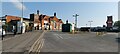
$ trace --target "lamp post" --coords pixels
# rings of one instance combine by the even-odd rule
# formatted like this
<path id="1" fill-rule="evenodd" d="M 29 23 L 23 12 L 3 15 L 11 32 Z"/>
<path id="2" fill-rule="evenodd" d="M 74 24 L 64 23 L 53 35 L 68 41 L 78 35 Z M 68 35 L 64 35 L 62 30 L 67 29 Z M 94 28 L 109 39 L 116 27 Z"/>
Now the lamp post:
<path id="1" fill-rule="evenodd" d="M 21 26 L 20 24 L 21 30 L 21 35 L 23 32 L 23 10 L 24 12 L 23 7 L 23 0 L 22 1 L 22 16 L 20 20 L 21 22 Z M 17 29 L 17 28 L 16 27 L 16 29 Z"/>
<path id="2" fill-rule="evenodd" d="M 87 28 L 87 23 L 86 26 Z"/>
<path id="3" fill-rule="evenodd" d="M 90 24 L 90 29 L 91 27 L 91 23 L 94 21 L 88 21 Z"/>
<path id="4" fill-rule="evenodd" d="M 88 21 L 90 24 L 90 32 L 91 30 L 91 23 L 94 21 Z"/>

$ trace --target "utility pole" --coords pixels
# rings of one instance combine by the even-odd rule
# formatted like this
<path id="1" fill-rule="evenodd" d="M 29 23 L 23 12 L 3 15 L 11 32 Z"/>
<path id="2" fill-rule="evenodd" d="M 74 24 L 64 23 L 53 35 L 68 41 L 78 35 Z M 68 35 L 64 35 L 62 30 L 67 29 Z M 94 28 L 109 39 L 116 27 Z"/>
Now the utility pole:
<path id="1" fill-rule="evenodd" d="M 80 15 L 76 14 L 72 16 L 75 17 L 75 31 L 77 28 L 77 17 Z"/>

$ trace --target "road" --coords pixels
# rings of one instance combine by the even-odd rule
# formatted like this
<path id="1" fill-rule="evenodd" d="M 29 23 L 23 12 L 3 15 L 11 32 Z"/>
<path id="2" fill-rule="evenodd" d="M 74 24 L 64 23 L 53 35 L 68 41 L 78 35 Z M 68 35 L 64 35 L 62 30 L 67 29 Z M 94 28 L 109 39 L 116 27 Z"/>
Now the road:
<path id="1" fill-rule="evenodd" d="M 6 39 L 2 41 L 2 50 L 4 53 L 2 54 L 13 52 L 24 52 L 29 51 L 31 47 L 38 37 L 41 35 L 42 31 L 32 31 L 34 32 L 29 32 L 22 34 L 15 35 L 15 37 L 9 38 Z"/>
<path id="2" fill-rule="evenodd" d="M 69 33 L 65 33 L 58 31 L 46 31 L 42 33 L 42 31 L 36 31 L 32 32 L 29 32 L 24 34 L 18 35 L 16 35 L 16 36 L 12 38 L 8 38 L 8 39 L 2 41 L 2 48 L 3 52 L 8 52 L 6 53 L 14 52 L 22 52 L 19 54 L 25 54 L 25 53 L 30 51 L 31 50 L 33 52 L 37 52 L 35 51 L 40 52 L 118 52 L 118 43 L 116 38 L 118 38 L 118 33 L 108 33 L 101 36 L 96 36 L 96 33 L 93 32 L 89 33 L 89 32 L 74 34 Z M 14 53 L 16 54 L 18 53 Z"/>
<path id="3" fill-rule="evenodd" d="M 118 34 L 116 33 L 108 33 L 102 36 L 96 36 L 96 34 L 94 33 L 87 33 L 73 34 L 65 33 L 57 31 L 48 31 L 50 32 L 46 32 L 43 37 L 44 41 L 43 47 L 41 48 L 40 52 L 118 52 L 118 41 L 117 43 L 116 38 L 118 38 Z"/>

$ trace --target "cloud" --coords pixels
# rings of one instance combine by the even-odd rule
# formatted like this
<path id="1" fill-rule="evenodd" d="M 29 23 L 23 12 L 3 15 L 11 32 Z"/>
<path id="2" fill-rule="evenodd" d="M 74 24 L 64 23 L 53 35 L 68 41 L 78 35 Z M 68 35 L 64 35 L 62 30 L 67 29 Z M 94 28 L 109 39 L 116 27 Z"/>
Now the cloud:
<path id="1" fill-rule="evenodd" d="M 23 3 L 18 0 L 10 0 L 15 6 L 17 8 L 20 10 L 26 10 L 26 9 L 25 5 L 21 4 Z"/>

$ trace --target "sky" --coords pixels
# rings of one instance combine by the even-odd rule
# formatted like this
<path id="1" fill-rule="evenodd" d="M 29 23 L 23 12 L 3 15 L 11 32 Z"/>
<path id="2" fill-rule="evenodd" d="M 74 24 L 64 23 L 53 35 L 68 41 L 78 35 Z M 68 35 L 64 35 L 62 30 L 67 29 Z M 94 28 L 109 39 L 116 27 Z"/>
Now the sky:
<path id="1" fill-rule="evenodd" d="M 18 1 L 31 2 L 116 2 L 120 1 L 120 0 L 20 0 Z M 11 2 L 11 0 L 2 0 L 2 2 Z M 16 2 L 18 0 L 14 0 L 14 2 Z M 13 0 L 12 0 L 12 1 L 13 1 Z"/>
<path id="2" fill-rule="evenodd" d="M 86 23 L 88 27 L 89 25 L 90 27 L 90 23 L 87 21 L 93 21 L 92 24 L 92 26 L 99 26 L 106 25 L 107 16 L 112 15 L 113 17 L 113 21 L 117 21 L 118 19 L 118 2 L 24 2 L 23 5 L 23 13 L 22 11 L 22 3 L 18 2 L 2 2 L 2 16 L 7 15 L 22 16 L 22 12 L 23 14 L 23 17 L 28 18 L 29 18 L 29 14 L 34 13 L 36 13 L 36 10 L 39 10 L 40 12 L 40 14 L 44 14 L 46 15 L 53 16 L 54 11 L 55 12 L 57 13 L 57 17 L 63 20 L 65 24 L 66 19 L 67 20 L 71 23 L 74 23 L 75 22 L 75 18 L 73 16 L 74 14 L 78 14 L 79 16 L 78 15 L 78 20 L 77 24 L 78 23 L 77 27 L 79 27 L 86 26 Z"/>

